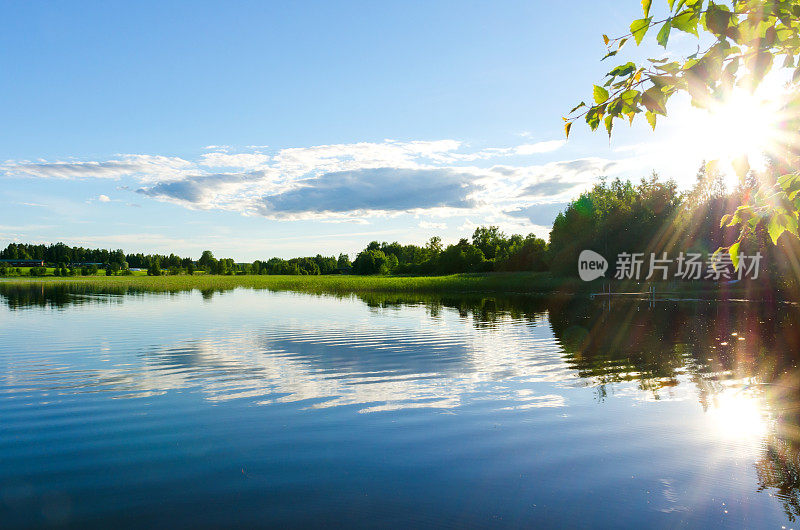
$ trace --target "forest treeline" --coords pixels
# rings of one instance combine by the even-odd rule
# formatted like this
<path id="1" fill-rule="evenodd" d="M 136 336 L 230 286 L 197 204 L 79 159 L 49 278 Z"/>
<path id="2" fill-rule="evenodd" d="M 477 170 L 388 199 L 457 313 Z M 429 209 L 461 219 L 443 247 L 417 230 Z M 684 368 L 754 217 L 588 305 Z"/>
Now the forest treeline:
<path id="1" fill-rule="evenodd" d="M 547 271 L 547 245 L 544 240 L 533 235 L 524 236 L 518 235 L 507 236 L 496 227 L 478 227 L 470 239 L 462 239 L 457 243 L 445 247 L 439 237 L 432 237 L 424 246 L 373 241 L 351 261 L 350 255 L 301 257 L 291 259 L 273 258 L 246 263 L 236 262 L 231 258 L 217 259 L 210 250 L 204 251 L 198 260 L 171 254 L 125 254 L 123 250 L 90 249 L 70 246 L 60 243 L 48 245 L 10 243 L 0 254 L 0 260 L 41 260 L 57 270 L 56 275 L 94 274 L 101 267 L 109 274 L 124 274 L 132 269 L 146 269 L 150 275 L 171 274 L 194 274 L 197 270 L 212 274 L 246 274 L 309 275 L 350 273 L 367 275 L 376 274 L 447 274 L 464 272 L 517 271 Z M 15 273 L 12 269 L 0 266 L 0 274 Z M 32 268 L 32 275 L 40 274 L 39 268 Z"/>
<path id="2" fill-rule="evenodd" d="M 506 235 L 496 226 L 477 227 L 470 237 L 445 246 L 439 237 L 433 237 L 424 245 L 372 241 L 354 257 L 341 253 L 338 257 L 320 255 L 290 259 L 274 258 L 239 264 L 230 258 L 217 259 L 211 251 L 205 251 L 197 260 L 172 254 L 126 254 L 121 250 L 91 249 L 62 244 L 40 245 L 10 243 L 0 254 L 0 259 L 40 259 L 55 267 L 58 275 L 88 273 L 70 265 L 89 262 L 98 263 L 110 274 L 125 274 L 129 268 L 147 269 L 149 274 L 192 274 L 198 271 L 213 274 L 271 274 L 304 275 L 347 273 L 360 274 L 435 275 L 470 272 L 549 271 L 558 276 L 576 276 L 578 254 L 585 249 L 595 250 L 610 260 L 613 274 L 613 258 L 622 252 L 663 253 L 693 252 L 709 256 L 718 248 L 732 243 L 737 238 L 737 230 L 720 225 L 720 219 L 735 208 L 750 189 L 747 184 L 728 191 L 720 173 L 708 174 L 702 165 L 692 189 L 681 193 L 674 180 L 660 180 L 655 174 L 638 182 L 603 179 L 567 205 L 554 221 L 548 242 L 534 235 Z M 762 268 L 766 278 L 780 278 L 783 283 L 794 278 L 791 256 L 796 256 L 800 250 L 795 240 L 783 236 L 774 246 L 764 231 L 757 231 L 741 244 L 743 254 L 761 252 L 765 257 Z"/>

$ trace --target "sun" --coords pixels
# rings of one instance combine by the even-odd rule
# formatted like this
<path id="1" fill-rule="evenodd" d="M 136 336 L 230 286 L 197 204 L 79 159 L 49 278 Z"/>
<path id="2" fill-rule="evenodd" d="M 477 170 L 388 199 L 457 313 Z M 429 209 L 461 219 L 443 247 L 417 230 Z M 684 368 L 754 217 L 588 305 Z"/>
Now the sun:
<path id="1" fill-rule="evenodd" d="M 757 158 L 771 150 L 776 142 L 779 129 L 779 109 L 774 107 L 775 103 L 755 96 L 744 91 L 738 91 L 710 109 L 709 124 L 709 147 L 723 158 L 728 160 L 745 154 L 752 158 Z"/>
<path id="2" fill-rule="evenodd" d="M 778 156 L 781 144 L 782 104 L 783 99 L 778 88 L 769 88 L 752 93 L 743 89 L 736 89 L 723 99 L 712 101 L 704 109 L 693 108 L 687 112 L 681 127 L 683 139 L 681 143 L 688 148 L 696 158 L 719 161 L 720 169 L 728 178 L 730 187 L 738 184 L 738 178 L 732 168 L 732 162 L 743 155 L 747 156 L 751 168 L 757 171 L 765 169 L 767 156 Z"/>

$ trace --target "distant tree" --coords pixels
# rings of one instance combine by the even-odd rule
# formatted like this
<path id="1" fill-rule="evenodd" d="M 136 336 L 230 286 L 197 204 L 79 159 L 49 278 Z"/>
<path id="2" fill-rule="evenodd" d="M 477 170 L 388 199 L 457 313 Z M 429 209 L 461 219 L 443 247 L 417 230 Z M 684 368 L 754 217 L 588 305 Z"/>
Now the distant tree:
<path id="1" fill-rule="evenodd" d="M 482 251 L 486 259 L 494 259 L 506 242 L 506 238 L 496 225 L 487 227 L 479 227 L 475 229 L 472 238 L 473 245 Z"/>
<path id="2" fill-rule="evenodd" d="M 439 236 L 431 237 L 426 246 L 426 248 L 432 256 L 436 256 L 442 252 L 443 247 L 441 238 Z"/>
<path id="3" fill-rule="evenodd" d="M 313 258 L 307 257 L 302 258 L 295 258 L 289 261 L 289 263 L 295 265 L 297 269 L 299 274 L 304 275 L 320 275 L 320 270 L 319 266 Z"/>
<path id="4" fill-rule="evenodd" d="M 217 260 L 214 258 L 213 253 L 209 250 L 205 250 L 198 261 L 198 265 L 204 269 L 209 272 L 213 272 L 213 271 L 217 264 Z"/>
<path id="5" fill-rule="evenodd" d="M 348 255 L 344 253 L 340 253 L 340 254 L 337 261 L 337 268 L 340 269 L 346 269 L 351 267 L 351 262 Z"/>
<path id="6" fill-rule="evenodd" d="M 530 233 L 524 240 L 519 236 L 512 236 L 511 238 L 507 257 L 495 263 L 495 270 L 508 271 L 529 271 L 540 272 L 548 270 L 549 266 L 548 259 L 548 246 L 546 242 Z"/>
<path id="7" fill-rule="evenodd" d="M 229 258 L 225 258 L 217 261 L 212 267 L 211 271 L 213 274 L 224 275 L 233 275 L 235 272 L 235 264 L 233 260 Z"/>
<path id="8" fill-rule="evenodd" d="M 328 257 L 317 254 L 313 259 L 317 265 L 319 269 L 319 274 L 331 274 L 337 272 L 338 263 L 336 258 L 332 256 Z"/>
<path id="9" fill-rule="evenodd" d="M 287 261 L 280 258 L 272 258 L 266 262 L 266 266 L 267 274 L 274 275 L 286 275 L 299 274 L 299 270 L 296 265 L 290 265 Z"/>
<path id="10" fill-rule="evenodd" d="M 162 274 L 160 263 L 160 259 L 154 259 L 148 268 L 147 273 L 148 276 L 161 276 Z"/>
<path id="11" fill-rule="evenodd" d="M 356 274 L 363 275 L 370 275 L 388 271 L 387 266 L 387 259 L 384 253 L 379 250 L 369 249 L 369 246 L 367 249 L 358 254 L 357 258 L 353 263 L 353 270 Z"/>
<path id="12" fill-rule="evenodd" d="M 441 254 L 437 261 L 437 270 L 439 273 L 450 274 L 462 272 L 480 272 L 484 270 L 485 257 L 483 253 L 480 249 L 473 245 L 466 239 L 461 239 L 457 244 L 448 246 Z"/>
<path id="13" fill-rule="evenodd" d="M 188 275 L 193 275 L 195 271 L 195 267 L 194 263 L 191 262 L 187 264 L 186 270 Z"/>
<path id="14" fill-rule="evenodd" d="M 611 182 L 602 181 L 570 203 L 556 218 L 551 231 L 549 248 L 552 270 L 561 275 L 575 275 L 578 255 L 583 250 L 594 250 L 610 260 L 622 252 L 658 253 L 675 250 L 671 247 L 678 242 L 673 233 L 673 222 L 678 213 L 681 202 L 681 196 L 674 181 L 670 180 L 661 183 L 655 175 L 648 179 L 642 179 L 638 185 L 617 179 Z"/>

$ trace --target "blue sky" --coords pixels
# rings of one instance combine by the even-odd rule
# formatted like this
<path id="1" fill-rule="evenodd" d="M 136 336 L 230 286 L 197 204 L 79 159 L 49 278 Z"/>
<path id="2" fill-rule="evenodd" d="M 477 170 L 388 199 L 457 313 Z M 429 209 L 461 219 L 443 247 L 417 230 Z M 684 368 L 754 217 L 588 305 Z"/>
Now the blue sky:
<path id="1" fill-rule="evenodd" d="M 497 224 L 508 232 L 545 234 L 563 204 L 602 175 L 640 178 L 655 170 L 684 184 L 691 183 L 703 153 L 675 156 L 686 140 L 680 115 L 655 134 L 644 124 L 621 128 L 611 144 L 606 136 L 576 126 L 569 142 L 564 143 L 561 116 L 591 91 L 591 85 L 614 65 L 602 62 L 602 33 L 619 34 L 641 14 L 638 0 L 613 4 L 590 1 L 555 4 L 548 2 L 105 2 L 101 3 L 7 2 L 0 5 L 0 66 L 5 80 L 0 86 L 0 179 L 0 246 L 12 241 L 54 242 L 142 251 L 170 251 L 197 257 L 204 248 L 242 260 L 357 251 L 372 239 L 421 243 L 436 234 L 448 242 L 470 234 L 477 224 Z M 661 54 L 660 48 L 630 49 L 632 59 Z"/>

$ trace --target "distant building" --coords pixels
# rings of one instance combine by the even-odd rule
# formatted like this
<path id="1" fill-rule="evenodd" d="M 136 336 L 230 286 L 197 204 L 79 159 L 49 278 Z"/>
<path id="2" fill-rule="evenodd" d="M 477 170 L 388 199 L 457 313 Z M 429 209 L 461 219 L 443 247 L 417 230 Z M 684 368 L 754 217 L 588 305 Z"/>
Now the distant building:
<path id="1" fill-rule="evenodd" d="M 14 259 L 0 259 L 0 266 L 23 267 L 44 267 L 44 260 L 36 260 Z"/>

